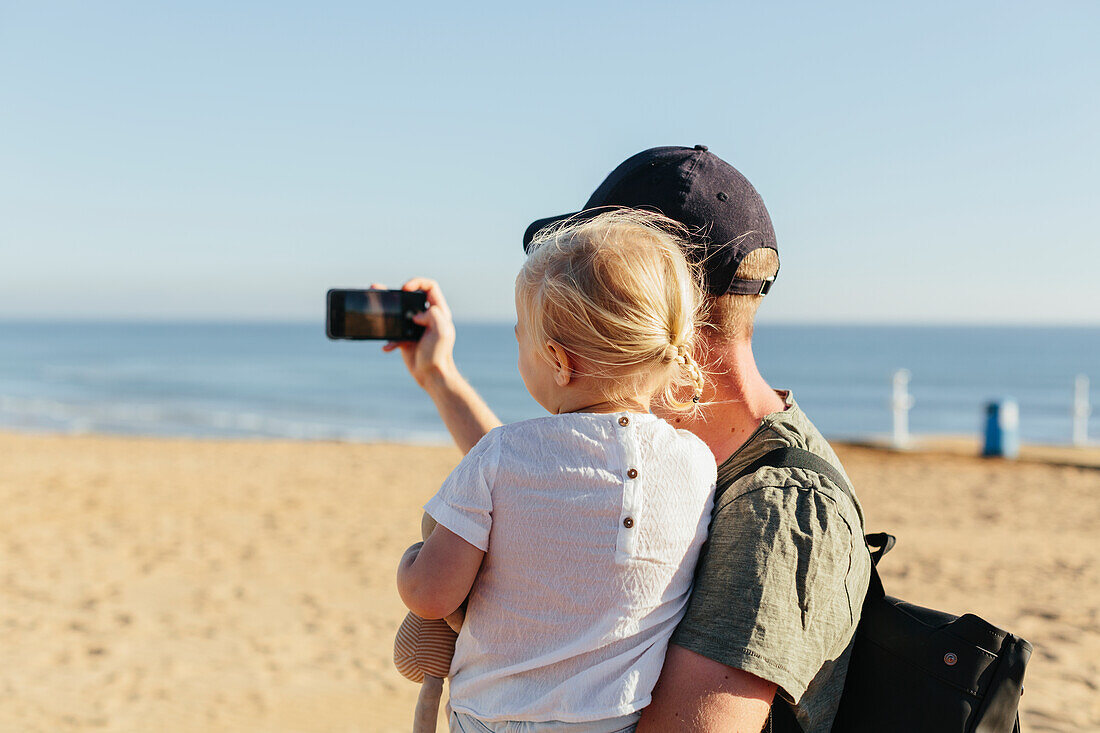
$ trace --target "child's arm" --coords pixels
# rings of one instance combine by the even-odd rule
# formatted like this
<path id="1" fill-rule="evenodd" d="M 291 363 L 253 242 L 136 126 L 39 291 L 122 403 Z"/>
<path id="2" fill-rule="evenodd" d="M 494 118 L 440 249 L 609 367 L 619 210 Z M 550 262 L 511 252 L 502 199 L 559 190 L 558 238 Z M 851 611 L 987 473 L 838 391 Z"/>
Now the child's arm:
<path id="1" fill-rule="evenodd" d="M 399 564 L 397 580 L 399 593 L 406 606 L 415 614 L 427 619 L 443 618 L 458 609 L 469 593 L 479 570 L 485 553 L 440 524 L 423 543 L 418 543 L 408 549 Z"/>
<path id="2" fill-rule="evenodd" d="M 444 620 L 456 634 L 460 632 L 464 622 L 466 607 L 465 600 L 456 610 L 444 617 Z M 423 512 L 421 524 L 422 539 L 426 540 L 438 525 L 435 519 L 429 513 Z"/>

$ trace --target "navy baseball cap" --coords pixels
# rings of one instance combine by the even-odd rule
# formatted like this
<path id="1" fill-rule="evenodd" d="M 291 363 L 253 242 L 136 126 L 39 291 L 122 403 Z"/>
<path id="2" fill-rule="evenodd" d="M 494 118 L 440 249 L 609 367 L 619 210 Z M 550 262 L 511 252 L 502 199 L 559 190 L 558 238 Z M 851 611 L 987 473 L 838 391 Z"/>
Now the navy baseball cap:
<path id="1" fill-rule="evenodd" d="M 764 295 L 770 290 L 774 277 L 763 280 L 735 279 L 736 271 L 748 253 L 763 246 L 778 251 L 770 217 L 759 194 L 745 177 L 702 144 L 691 148 L 674 146 L 652 148 L 632 156 L 613 170 L 588 200 L 581 211 L 537 220 L 525 232 L 523 242 L 525 251 L 538 231 L 549 225 L 567 218 L 593 216 L 610 207 L 626 207 L 656 211 L 686 226 L 701 246 L 701 251 L 688 253 L 701 264 L 706 276 L 706 290 L 713 295 L 736 294 Z"/>

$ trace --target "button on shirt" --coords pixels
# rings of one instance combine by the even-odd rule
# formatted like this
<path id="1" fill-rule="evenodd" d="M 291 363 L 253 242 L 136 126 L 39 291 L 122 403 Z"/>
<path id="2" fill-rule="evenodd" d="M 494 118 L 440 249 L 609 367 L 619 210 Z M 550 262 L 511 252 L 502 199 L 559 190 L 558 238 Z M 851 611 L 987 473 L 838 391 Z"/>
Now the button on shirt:
<path id="1" fill-rule="evenodd" d="M 487 554 L 470 595 L 466 619 L 452 660 L 451 703 L 454 710 L 485 720 L 584 722 L 629 714 L 647 705 L 663 663 L 669 637 L 683 615 L 698 554 L 706 537 L 716 477 L 714 458 L 702 440 L 651 415 L 571 413 L 510 424 L 491 431 L 468 454 L 425 508 L 438 522 Z"/>

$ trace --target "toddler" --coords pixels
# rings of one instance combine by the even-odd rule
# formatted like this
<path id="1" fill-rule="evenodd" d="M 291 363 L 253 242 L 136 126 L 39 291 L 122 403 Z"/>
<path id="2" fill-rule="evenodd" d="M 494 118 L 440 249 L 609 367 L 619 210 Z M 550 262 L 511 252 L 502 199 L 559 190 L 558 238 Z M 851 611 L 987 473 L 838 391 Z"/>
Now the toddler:
<path id="1" fill-rule="evenodd" d="M 623 209 L 560 225 L 538 236 L 515 283 L 520 373 L 529 392 L 551 415 L 495 428 L 465 456 L 424 510 L 439 523 L 428 540 L 408 550 L 398 569 L 398 590 L 411 611 L 428 619 L 453 613 L 468 596 L 468 607 L 451 666 L 451 731 L 553 731 L 559 733 L 608 733 L 633 730 L 658 678 L 670 636 L 684 612 L 698 555 L 706 537 L 716 476 L 714 457 L 702 441 L 649 413 L 655 403 L 667 410 L 696 410 L 704 378 L 692 355 L 702 299 L 674 223 L 655 214 Z"/>

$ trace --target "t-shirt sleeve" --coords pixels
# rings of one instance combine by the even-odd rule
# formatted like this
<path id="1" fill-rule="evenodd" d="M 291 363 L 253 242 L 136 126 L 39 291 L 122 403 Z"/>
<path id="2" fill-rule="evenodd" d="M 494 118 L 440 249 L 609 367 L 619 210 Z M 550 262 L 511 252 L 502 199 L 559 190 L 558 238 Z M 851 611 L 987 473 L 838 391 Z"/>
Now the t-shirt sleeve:
<path id="1" fill-rule="evenodd" d="M 672 642 L 714 660 L 776 683 L 785 698 L 797 702 L 824 663 L 835 656 L 838 641 L 849 636 L 856 617 L 845 582 L 851 566 L 852 531 L 832 498 L 819 491 L 790 485 L 784 487 L 762 486 L 719 504 L 712 519 L 709 539 L 699 563 L 686 615 L 674 634 Z"/>
<path id="2" fill-rule="evenodd" d="M 488 550 L 489 537 L 492 521 L 492 499 L 491 484 L 487 475 L 492 469 L 491 457 L 496 442 L 494 433 L 490 432 L 469 452 L 447 478 L 440 489 L 427 503 L 424 508 L 437 522 L 483 552 Z"/>

